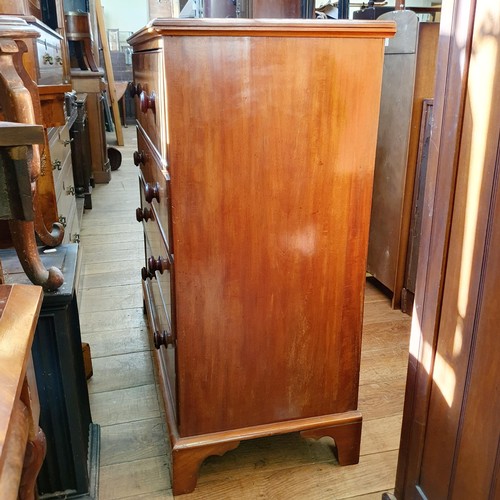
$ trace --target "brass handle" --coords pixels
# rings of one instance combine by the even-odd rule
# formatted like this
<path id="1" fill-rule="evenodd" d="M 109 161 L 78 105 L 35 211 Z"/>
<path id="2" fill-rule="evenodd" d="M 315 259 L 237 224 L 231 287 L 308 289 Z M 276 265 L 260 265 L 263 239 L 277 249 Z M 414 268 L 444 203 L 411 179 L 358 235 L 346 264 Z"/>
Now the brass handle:
<path id="1" fill-rule="evenodd" d="M 42 59 L 44 64 L 54 65 L 54 60 L 52 56 L 48 53 L 45 53 Z"/>
<path id="2" fill-rule="evenodd" d="M 52 162 L 52 169 L 54 170 L 56 169 L 60 171 L 62 168 L 62 164 L 61 160 L 57 159 Z"/>
<path id="3" fill-rule="evenodd" d="M 66 190 L 66 194 L 69 195 L 73 195 L 74 197 L 75 193 L 75 189 L 74 186 L 68 186 L 68 188 Z"/>

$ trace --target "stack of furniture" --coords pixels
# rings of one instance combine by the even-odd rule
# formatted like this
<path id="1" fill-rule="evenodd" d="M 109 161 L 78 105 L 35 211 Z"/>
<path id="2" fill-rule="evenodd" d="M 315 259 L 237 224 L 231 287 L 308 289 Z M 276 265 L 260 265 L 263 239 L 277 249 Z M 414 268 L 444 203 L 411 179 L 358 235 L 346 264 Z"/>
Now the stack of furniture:
<path id="1" fill-rule="evenodd" d="M 307 437 L 334 437 L 340 464 L 358 463 L 362 417 L 357 407 L 363 303 L 367 247 L 382 70 L 384 39 L 395 34 L 394 22 L 356 23 L 301 21 L 291 23 L 268 20 L 157 20 L 132 36 L 138 147 L 133 159 L 140 168 L 141 205 L 137 210 L 137 220 L 143 223 L 146 255 L 142 272 L 144 297 L 172 446 L 173 494 L 193 491 L 202 459 L 235 448 L 241 440 L 296 431 Z"/>
<path id="2" fill-rule="evenodd" d="M 6 37 L 11 38 L 18 46 L 17 50 L 22 58 L 22 66 L 17 68 L 26 87 L 31 93 L 34 111 L 34 123 L 43 125 L 45 130 L 45 144 L 40 147 L 40 173 L 37 183 L 35 205 L 35 225 L 37 233 L 43 243 L 53 246 L 63 242 L 76 241 L 79 237 L 79 221 L 77 215 L 70 145 L 69 130 L 76 117 L 76 108 L 66 105 L 66 94 L 72 90 L 69 80 L 68 65 L 65 60 L 64 38 L 33 16 L 23 15 L 22 18 L 0 16 L 0 28 Z M 9 109 L 3 109 L 3 119 L 14 121 L 23 121 L 9 115 Z M 3 235 L 1 246 L 9 246 L 8 231 L 2 231 Z M 0 12 L 5 15 L 5 7 L 0 1 Z"/>

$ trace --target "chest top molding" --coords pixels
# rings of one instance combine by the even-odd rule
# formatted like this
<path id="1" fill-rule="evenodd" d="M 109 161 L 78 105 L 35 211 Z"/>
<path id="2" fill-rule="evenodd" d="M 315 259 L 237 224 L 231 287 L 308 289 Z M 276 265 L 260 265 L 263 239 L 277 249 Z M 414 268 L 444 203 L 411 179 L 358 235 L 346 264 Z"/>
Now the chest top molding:
<path id="1" fill-rule="evenodd" d="M 332 38 L 386 38 L 393 37 L 396 32 L 396 24 L 391 21 L 359 21 L 355 22 L 344 20 L 303 20 L 245 19 L 181 19 L 159 18 L 153 20 L 129 38 L 128 42 L 132 45 L 155 36 L 222 36 L 275 37 Z"/>

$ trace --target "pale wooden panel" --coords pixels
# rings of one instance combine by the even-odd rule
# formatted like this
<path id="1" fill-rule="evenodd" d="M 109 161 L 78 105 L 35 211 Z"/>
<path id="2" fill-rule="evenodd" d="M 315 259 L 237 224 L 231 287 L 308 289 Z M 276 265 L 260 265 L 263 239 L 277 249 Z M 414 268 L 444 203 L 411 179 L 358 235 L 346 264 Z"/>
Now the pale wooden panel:
<path id="1" fill-rule="evenodd" d="M 86 248 L 91 246 L 96 245 L 100 247 L 102 252 L 102 247 L 111 244 L 116 245 L 121 243 L 122 245 L 139 241 L 141 241 L 144 239 L 140 233 L 129 233 L 125 232 L 125 233 L 99 235 L 98 237 L 94 237 L 90 236 L 85 237 L 84 242 Z"/>
<path id="2" fill-rule="evenodd" d="M 101 425 L 110 425 L 155 417 L 159 417 L 159 407 L 154 384 L 152 385 L 142 386 L 126 389 L 89 395 L 90 399 L 91 409 L 94 422 Z"/>
<path id="3" fill-rule="evenodd" d="M 120 223 L 115 223 L 103 225 L 96 224 L 92 225 L 86 226 L 82 229 L 81 236 L 86 238 L 90 240 L 92 236 L 113 235 L 123 233 L 129 233 L 129 232 L 142 234 L 143 230 L 142 225 L 137 222 L 133 217 L 131 212 L 130 222 Z"/>
<path id="4" fill-rule="evenodd" d="M 84 258 L 86 261 L 95 263 L 102 262 L 113 262 L 119 260 L 125 260 L 133 256 L 144 255 L 144 242 L 142 241 L 127 242 L 125 246 L 123 242 L 117 242 L 109 243 L 105 246 L 97 244 L 88 244 L 84 239 L 84 244 L 79 248 L 83 249 Z"/>
<path id="5" fill-rule="evenodd" d="M 379 350 L 366 353 L 362 352 L 360 376 L 360 384 L 367 384 L 381 382 L 385 382 L 396 379 L 399 380 L 404 380 L 407 372 L 408 351 L 395 349 L 394 351 L 389 345 L 386 350 Z"/>
<path id="6" fill-rule="evenodd" d="M 362 412 L 365 425 L 368 420 L 382 418 L 388 416 L 402 414 L 404 398 L 405 379 L 397 379 L 389 382 L 360 385 L 359 390 L 359 394 L 358 409 Z"/>
<path id="7" fill-rule="evenodd" d="M 152 498 L 151 494 L 158 491 L 169 489 L 169 472 L 166 457 L 154 457 L 147 459 L 113 465 L 100 467 L 99 500 L 107 500 L 120 499 L 127 496 L 136 498 L 140 495 L 145 495 L 145 498 Z"/>
<path id="8" fill-rule="evenodd" d="M 133 387 L 146 385 L 154 383 L 154 376 L 151 361 L 151 355 L 149 351 L 139 352 L 99 358 L 93 360 L 93 370 L 94 374 L 88 383 L 89 393 L 97 393 L 111 391 Z"/>
<path id="9" fill-rule="evenodd" d="M 294 467 L 269 473 L 266 469 L 255 470 L 251 480 L 243 481 L 237 478 L 224 481 L 212 481 L 209 475 L 202 468 L 197 489 L 194 493 L 182 496 L 185 500 L 196 499 L 212 500 L 227 499 L 252 500 L 257 498 L 280 499 L 289 499 L 294 498 L 301 499 L 328 500 L 335 498 L 345 498 L 393 488 L 397 458 L 397 451 L 383 453 L 361 457 L 359 465 L 352 467 L 341 467 L 331 463 L 306 465 L 302 467 Z"/>
<path id="10" fill-rule="evenodd" d="M 111 356 L 135 352 L 147 351 L 151 350 L 148 338 L 148 331 L 146 325 L 141 328 L 134 328 L 123 330 L 113 330 L 112 336 L 107 332 L 102 332 L 82 334 L 82 341 L 87 342 L 91 347 L 91 351 L 92 359 L 96 359 L 102 357 Z"/>
<path id="11" fill-rule="evenodd" d="M 125 268 L 121 271 L 117 271 L 91 275 L 83 275 L 80 282 L 80 286 L 83 288 L 88 288 L 107 287 L 111 285 L 118 286 L 132 284 L 136 283 L 139 287 L 141 277 L 140 270 L 140 266 L 135 266 L 132 268 Z"/>
<path id="12" fill-rule="evenodd" d="M 366 280 L 365 295 L 365 304 L 368 302 L 373 302 L 377 301 L 390 303 L 390 298 L 385 295 L 382 291 L 369 280 Z"/>
<path id="13" fill-rule="evenodd" d="M 92 275 L 123 271 L 125 269 L 136 268 L 140 268 L 144 260 L 144 255 L 140 256 L 136 256 L 127 260 L 116 261 L 104 263 L 100 262 L 96 263 L 84 263 L 82 266 L 81 275 Z M 115 287 L 118 283 L 112 282 L 109 286 Z M 140 289 L 135 282 L 135 288 L 140 290 Z"/>
<path id="14" fill-rule="evenodd" d="M 145 319 L 142 308 L 138 308 L 136 309 L 128 309 L 121 311 L 102 311 L 96 312 L 91 315 L 80 318 L 82 324 L 80 324 L 82 332 L 96 332 L 111 331 L 119 327 L 120 329 L 133 328 L 139 328 L 145 325 Z"/>
<path id="15" fill-rule="evenodd" d="M 363 328 L 362 355 L 364 355 L 371 351 L 390 348 L 395 352 L 402 349 L 408 353 L 411 322 L 410 318 L 406 321 L 402 320 L 378 323 L 371 323 L 365 324 Z"/>
<path id="16" fill-rule="evenodd" d="M 363 323 L 365 325 L 372 323 L 379 323 L 389 321 L 395 321 L 399 320 L 404 321 L 408 321 L 408 316 L 403 313 L 399 310 L 393 310 L 389 308 L 384 307 L 380 307 L 380 303 L 374 302 L 376 303 L 367 302 L 369 303 L 365 303 Z"/>
<path id="17" fill-rule="evenodd" d="M 101 427 L 101 448 L 100 461 L 101 467 L 120 463 L 131 462 L 142 459 L 158 457 L 165 458 L 167 453 L 166 432 L 164 419 L 160 418 L 143 420 L 108 426 Z"/>
<path id="18" fill-rule="evenodd" d="M 81 305 L 79 309 L 81 315 L 98 311 L 127 309 L 142 306 L 142 292 L 138 283 L 133 283 L 135 284 L 118 286 L 114 285 L 100 288 L 89 288 L 82 294 Z M 85 267 L 85 272 L 93 271 L 107 264 L 87 264 Z M 139 262 L 142 266 L 142 261 Z"/>
<path id="19" fill-rule="evenodd" d="M 166 500 L 173 499 L 174 497 L 171 490 L 166 490 L 165 490 L 136 495 L 124 497 L 121 498 L 121 500 Z"/>

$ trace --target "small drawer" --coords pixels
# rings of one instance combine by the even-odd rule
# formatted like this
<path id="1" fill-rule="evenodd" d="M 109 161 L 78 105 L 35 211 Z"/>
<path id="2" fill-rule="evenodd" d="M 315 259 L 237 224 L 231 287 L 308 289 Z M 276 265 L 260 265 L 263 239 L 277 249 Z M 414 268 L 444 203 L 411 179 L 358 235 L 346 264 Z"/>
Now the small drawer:
<path id="1" fill-rule="evenodd" d="M 80 231 L 76 203 L 74 197 L 66 196 L 58 201 L 59 222 L 64 226 L 64 235 L 62 243 L 79 242 L 79 235 Z"/>
<path id="2" fill-rule="evenodd" d="M 144 225 L 146 232 L 151 224 L 144 220 L 144 215 L 149 211 L 158 225 L 165 241 L 165 244 L 170 254 L 174 253 L 173 243 L 171 239 L 171 231 L 172 225 L 170 211 L 170 178 L 167 170 L 162 166 L 161 161 L 150 146 L 148 141 L 139 128 L 138 133 L 138 151 L 141 161 L 135 163 L 140 163 L 141 175 L 140 174 L 141 182 L 139 187 L 141 195 L 141 206 Z M 139 215 L 138 220 L 142 220 Z"/>
<path id="3" fill-rule="evenodd" d="M 61 46 L 62 40 L 48 33 L 42 33 L 41 37 L 37 39 L 36 45 L 37 49 L 37 55 L 38 85 L 49 85 L 62 84 L 64 81 L 64 74 L 62 48 Z"/>
<path id="4" fill-rule="evenodd" d="M 136 116 L 138 122 L 150 138 L 153 145 L 162 157 L 166 157 L 166 122 L 165 109 L 163 101 L 164 92 L 162 75 L 163 73 L 163 60 L 159 51 L 151 51 L 153 52 L 137 53 L 133 54 L 134 79 L 132 88 L 133 88 Z"/>
<path id="5" fill-rule="evenodd" d="M 56 194 L 57 192 L 57 183 L 63 169 L 63 166 L 67 159 L 71 154 L 71 142 L 67 125 L 62 127 L 52 128 L 48 130 L 49 145 L 53 176 L 54 182 L 56 186 Z"/>
<path id="6" fill-rule="evenodd" d="M 71 155 L 69 154 L 64 158 L 61 167 L 58 162 L 56 167 L 53 171 L 53 175 L 57 170 L 58 174 L 54 180 L 55 192 L 56 198 L 59 199 L 63 194 L 63 193 L 69 189 L 71 195 L 71 187 L 75 188 L 72 167 Z M 54 165 L 54 161 L 51 156 L 52 165 Z"/>
<path id="7" fill-rule="evenodd" d="M 76 198 L 71 161 L 68 159 L 64 165 L 62 173 L 58 181 L 58 191 L 56 191 L 57 197 L 57 205 L 59 216 L 64 218 L 66 224 L 70 224 L 70 213 L 74 209 L 71 207 L 76 207 Z"/>
<path id="8" fill-rule="evenodd" d="M 65 232 L 62 244 L 69 243 L 80 243 L 80 230 L 78 216 L 78 212 L 76 207 L 76 203 L 70 204 L 70 211 L 67 217 L 66 222 Z"/>
<path id="9" fill-rule="evenodd" d="M 154 299 L 158 285 L 155 279 L 143 281 L 143 290 L 148 320 L 150 336 L 153 347 L 156 347 L 155 342 L 163 336 L 168 335 L 170 331 L 168 322 L 166 319 L 166 312 L 161 304 L 157 304 Z M 174 409 L 177 409 L 176 369 L 176 347 L 175 342 L 167 345 L 160 345 L 158 350 L 155 350 L 159 364 L 159 368 L 163 382 L 169 385 L 171 395 Z"/>

